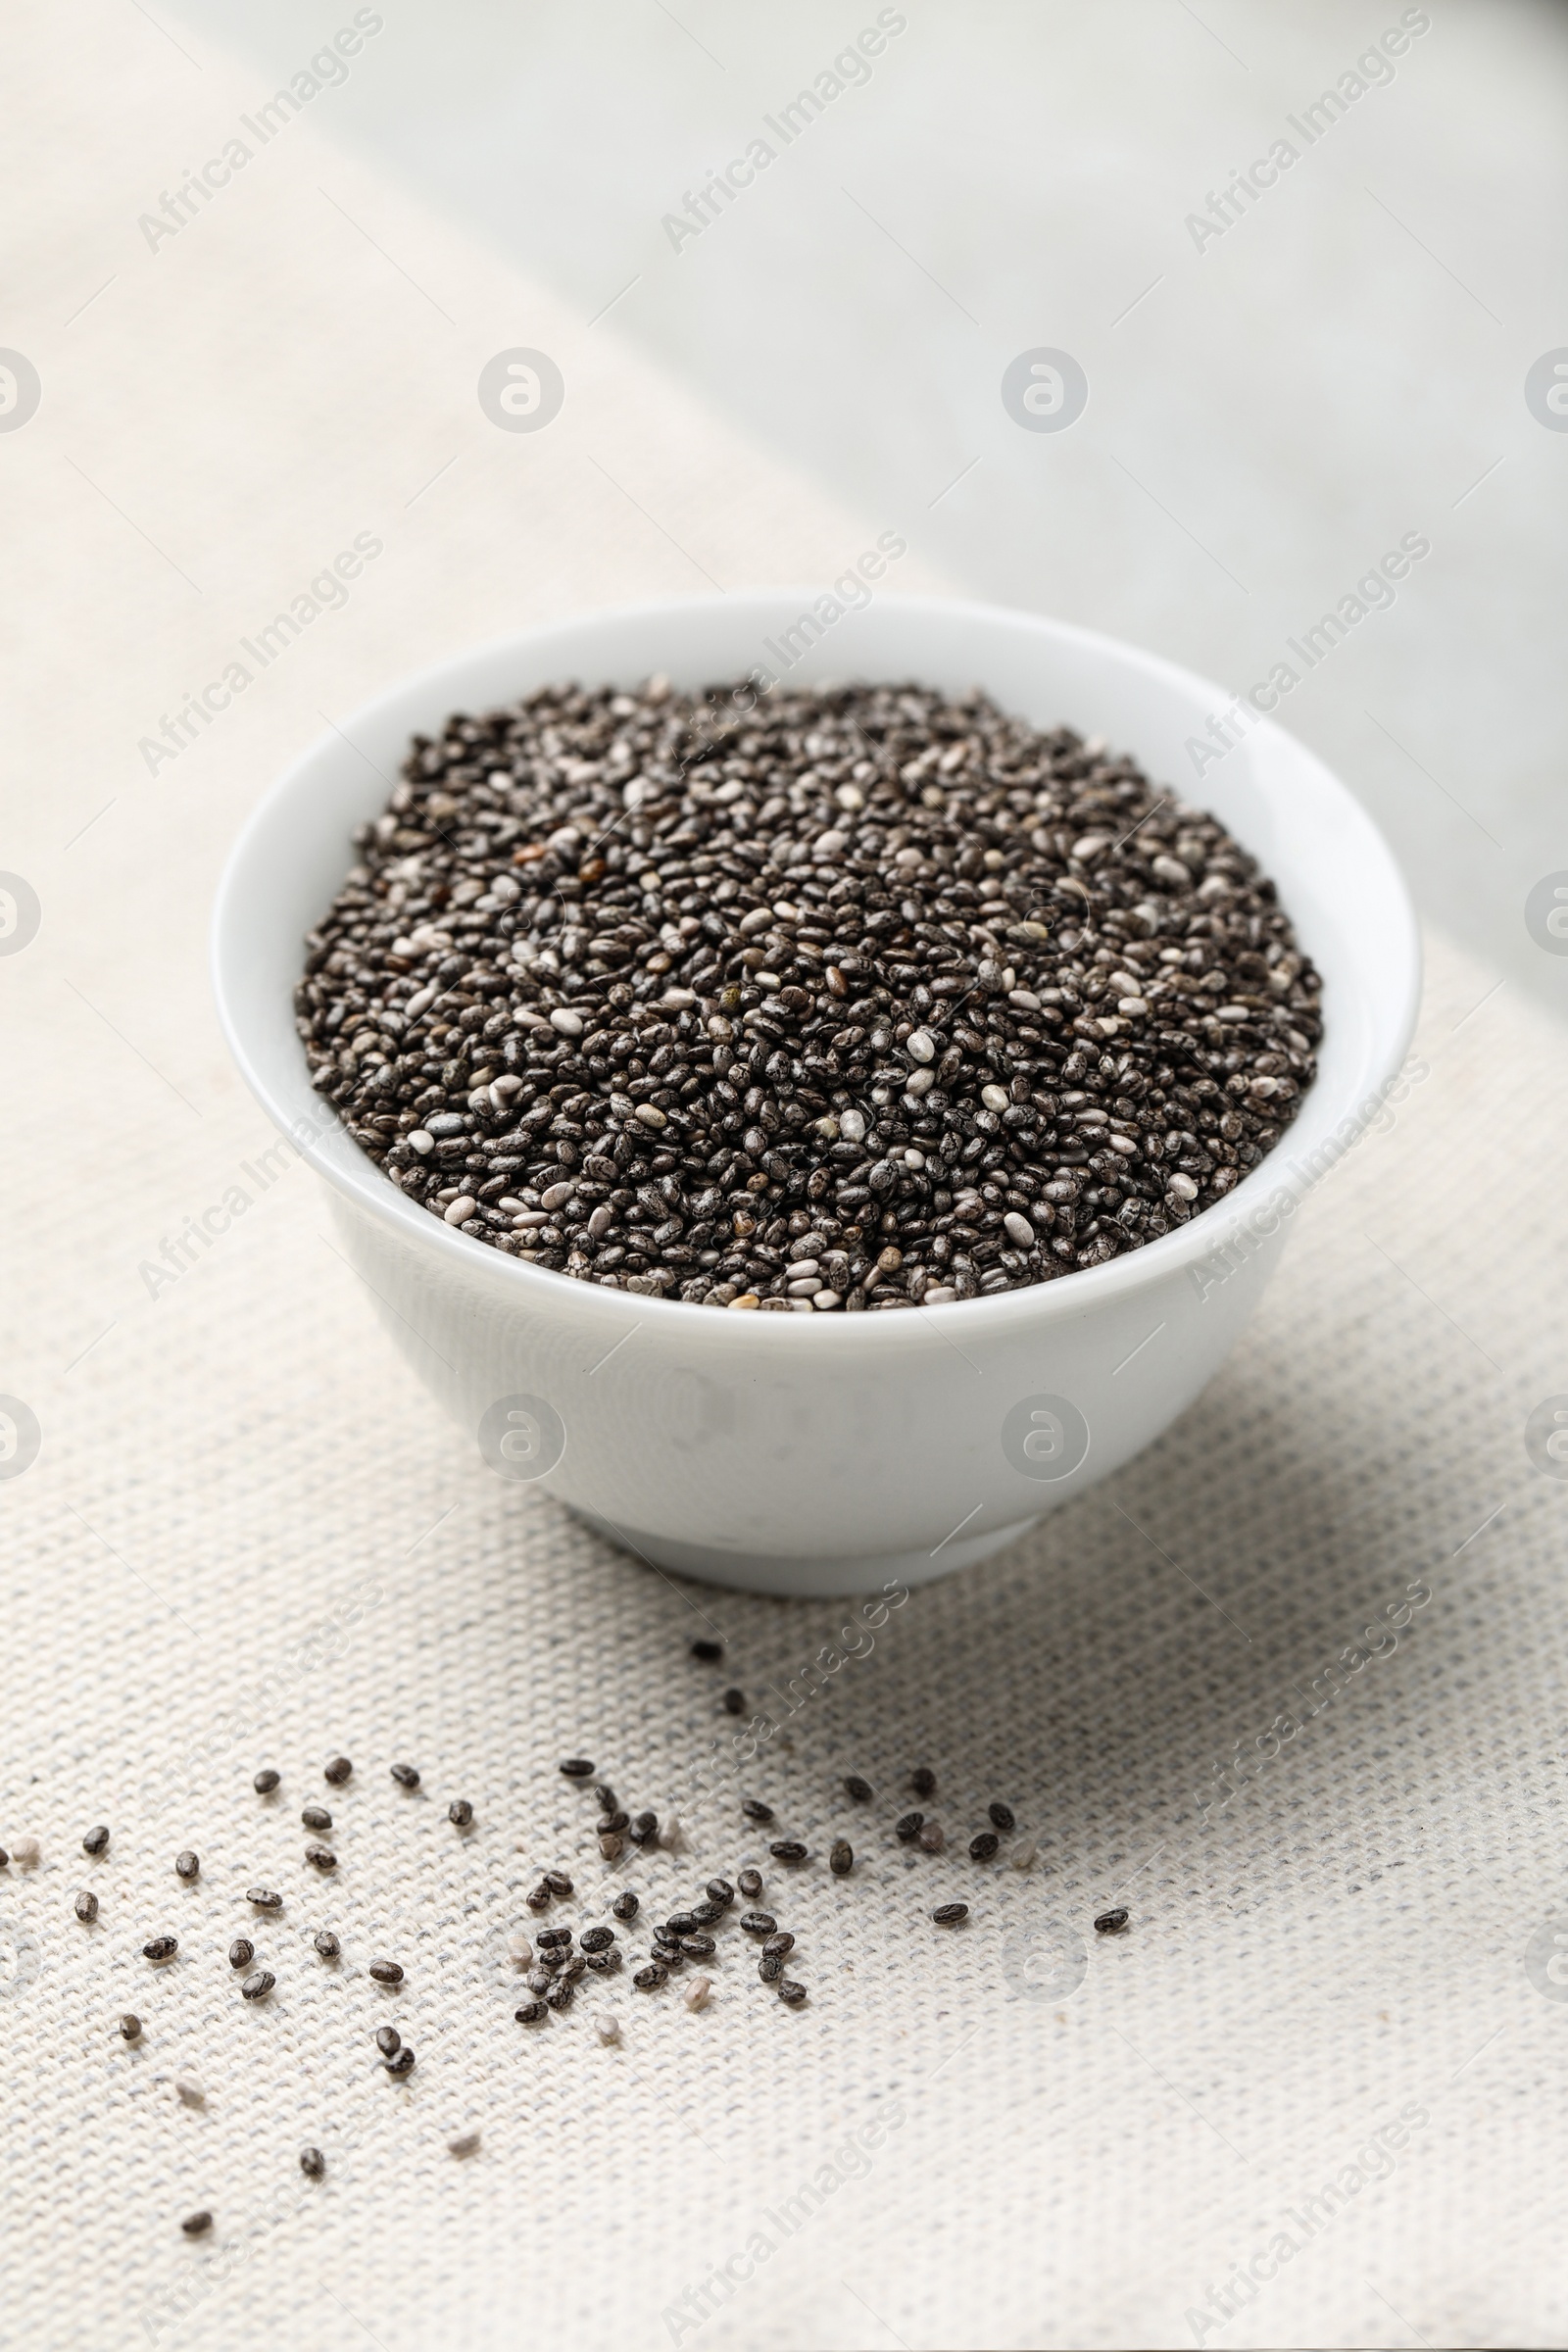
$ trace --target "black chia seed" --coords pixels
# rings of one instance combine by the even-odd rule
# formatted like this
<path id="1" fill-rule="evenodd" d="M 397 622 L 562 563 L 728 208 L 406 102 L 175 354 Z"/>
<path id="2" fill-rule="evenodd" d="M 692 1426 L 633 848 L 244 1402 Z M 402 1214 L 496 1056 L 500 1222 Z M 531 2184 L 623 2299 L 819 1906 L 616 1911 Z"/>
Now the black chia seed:
<path id="1" fill-rule="evenodd" d="M 247 1890 L 246 1899 L 259 1909 L 270 1911 L 281 1910 L 283 1897 L 274 1891 L 260 1887 L 254 1887 Z"/>
<path id="2" fill-rule="evenodd" d="M 299 2160 L 300 2169 L 307 2178 L 318 2179 L 323 2177 L 326 2169 L 324 2157 L 320 2150 L 313 2146 L 307 2146 L 300 2151 Z"/>
<path id="3" fill-rule="evenodd" d="M 323 1769 L 323 1777 L 330 1785 L 339 1786 L 346 1782 L 351 1776 L 353 1768 L 351 1762 L 347 1757 L 339 1755 L 329 1760 Z"/>
<path id="4" fill-rule="evenodd" d="M 928 1767 L 920 1767 L 912 1771 L 909 1777 L 911 1787 L 917 1794 L 923 1797 L 930 1797 L 935 1793 L 937 1786 L 936 1774 Z"/>
<path id="5" fill-rule="evenodd" d="M 264 1999 L 273 1990 L 276 1981 L 272 1973 L 263 1969 L 248 1975 L 242 1982 L 240 1988 L 242 1996 L 248 2003 Z"/>
<path id="6" fill-rule="evenodd" d="M 769 1847 L 770 1854 L 776 1859 L 791 1865 L 798 1865 L 805 1862 L 808 1856 L 808 1847 L 799 1840 L 784 1839 L 772 1842 Z"/>
<path id="7" fill-rule="evenodd" d="M 382 1984 L 395 1985 L 404 1982 L 404 1970 L 400 1964 L 385 1960 L 375 1960 L 370 1963 L 368 1972 L 372 1980 Z"/>
<path id="8" fill-rule="evenodd" d="M 759 1962 L 759 1974 L 763 1983 L 777 1983 L 782 1976 L 783 1955 L 764 1948 Z"/>
<path id="9" fill-rule="evenodd" d="M 171 1935 L 165 1934 L 153 1937 L 143 1947 L 144 1956 L 157 1964 L 172 1959 L 177 1950 L 177 1938 Z"/>
<path id="10" fill-rule="evenodd" d="M 735 1887 L 722 1878 L 708 1881 L 705 1890 L 708 1898 L 721 1910 L 729 1908 L 735 1900 Z"/>
<path id="11" fill-rule="evenodd" d="M 798 2007 L 807 2000 L 807 1987 L 796 1981 L 780 1978 L 777 1988 L 779 1999 L 787 2006 Z"/>
<path id="12" fill-rule="evenodd" d="M 312 1804 L 303 1808 L 301 1815 L 302 1825 L 314 1832 L 326 1832 L 332 1829 L 332 1816 L 327 1808 Z"/>
<path id="13" fill-rule="evenodd" d="M 394 1781 L 407 1789 L 412 1790 L 419 1788 L 421 1777 L 418 1769 L 405 1762 L 393 1764 L 390 1768 L 390 1774 Z"/>
<path id="14" fill-rule="evenodd" d="M 194 2237 L 204 2234 L 212 2229 L 213 2217 L 210 2211 L 202 2210 L 193 2213 L 184 2218 L 180 2227 L 186 2235 Z"/>
<path id="15" fill-rule="evenodd" d="M 546 2022 L 549 2016 L 549 2011 L 544 2000 L 540 1998 L 532 1998 L 520 2006 L 514 2013 L 515 2022 L 531 2026 Z"/>
<path id="16" fill-rule="evenodd" d="M 993 1858 L 999 1849 L 1000 1839 L 994 1832 L 987 1831 L 979 1834 L 971 1839 L 969 1849 L 970 1858 L 980 1861 L 987 1861 Z"/>
<path id="17" fill-rule="evenodd" d="M 739 1924 L 745 1933 L 766 1936 L 776 1933 L 777 1923 L 773 1916 L 765 1911 L 751 1911 L 741 1915 Z"/>
<path id="18" fill-rule="evenodd" d="M 416 2053 L 411 2046 L 404 2043 L 392 2057 L 385 2062 L 385 2073 L 395 2078 L 401 2078 L 413 2071 L 416 2063 Z"/>
<path id="19" fill-rule="evenodd" d="M 895 1825 L 895 1834 L 902 1842 L 912 1843 L 918 1836 L 924 1824 L 925 1816 L 920 1811 L 912 1811 L 901 1817 Z"/>
<path id="20" fill-rule="evenodd" d="M 632 1981 L 636 1988 L 647 1991 L 657 1989 L 666 1982 L 668 1971 L 664 1964 L 656 1959 L 635 1972 Z"/>
<path id="21" fill-rule="evenodd" d="M 874 1796 L 875 1791 L 871 1784 L 859 1775 L 850 1775 L 845 1778 L 843 1785 L 850 1797 L 858 1802 L 870 1801 Z"/>
<path id="22" fill-rule="evenodd" d="M 99 1825 L 89 1830 L 82 1838 L 82 1850 L 88 1855 L 96 1858 L 106 1852 L 110 1841 L 110 1832 L 107 1826 Z"/>
<path id="23" fill-rule="evenodd" d="M 713 1663 L 722 1659 L 724 1646 L 721 1641 L 706 1638 L 697 1638 L 690 1644 L 690 1655 L 704 1663 Z"/>
<path id="24" fill-rule="evenodd" d="M 627 1889 L 615 1897 L 612 1904 L 612 1915 L 624 1923 L 629 1922 L 635 1918 L 640 1906 L 640 1898 L 634 1891 Z"/>
<path id="25" fill-rule="evenodd" d="M 1116 1907 L 1097 1916 L 1093 1924 L 1096 1933 L 1100 1935 L 1118 1935 L 1126 1931 L 1129 1920 L 1129 1911 L 1124 1907 Z"/>
<path id="26" fill-rule="evenodd" d="M 847 1840 L 840 1839 L 833 1841 L 829 1856 L 829 1868 L 833 1875 L 844 1876 L 850 1874 L 854 1865 L 854 1853 L 852 1845 Z"/>
<path id="27" fill-rule="evenodd" d="M 97 1895 L 89 1890 L 81 1890 L 74 1896 L 74 1907 L 76 1918 L 85 1924 L 93 1922 L 98 1917 L 99 1903 Z"/>
<path id="28" fill-rule="evenodd" d="M 604 1927 L 593 1927 L 584 1931 L 581 1936 L 581 1947 L 584 1952 L 592 1954 L 608 1949 L 614 1941 L 613 1931 Z"/>
<path id="29" fill-rule="evenodd" d="M 774 1809 L 762 1800 L 752 1798 L 742 1799 L 741 1810 L 746 1818 L 758 1824 L 771 1823 L 775 1819 Z"/>
<path id="30" fill-rule="evenodd" d="M 722 1704 L 726 1712 L 737 1717 L 745 1711 L 745 1694 L 739 1688 L 729 1688 L 722 1693 Z"/>
<path id="31" fill-rule="evenodd" d="M 950 1902 L 937 1906 L 932 1913 L 933 1922 L 943 1926 L 956 1926 L 968 1918 L 968 1904 L 961 1902 Z"/>
<path id="32" fill-rule="evenodd" d="M 561 1898 L 569 1897 L 573 1892 L 573 1882 L 567 1874 L 554 1869 L 543 1874 L 543 1882 L 554 1896 Z"/>
<path id="33" fill-rule="evenodd" d="M 1055 1279 L 1135 1249 L 1220 1200 L 1274 1145 L 1315 1074 L 1320 986 L 1268 879 L 1214 819 L 1152 785 L 1132 761 L 1064 728 L 1040 732 L 974 693 L 955 700 L 915 685 L 680 696 L 654 680 L 639 695 L 560 685 L 416 739 L 386 813 L 355 836 L 361 857 L 309 947 L 295 1012 L 317 1087 L 404 1195 L 486 1245 L 577 1279 L 716 1306 L 862 1310 L 943 1304 Z"/>
<path id="34" fill-rule="evenodd" d="M 377 2029 L 374 2036 L 377 2049 L 383 2058 L 389 2058 L 395 2055 L 402 2045 L 402 2038 L 398 2029 L 389 2025 L 384 2025 Z"/>
<path id="35" fill-rule="evenodd" d="M 304 1848 L 304 1858 L 316 1868 L 324 1872 L 334 1870 L 337 1866 L 337 1857 L 334 1851 L 324 1845 L 313 1842 Z"/>
<path id="36" fill-rule="evenodd" d="M 736 1883 L 740 1892 L 753 1901 L 761 1895 L 763 1886 L 761 1875 L 754 1868 L 747 1868 L 738 1872 Z"/>
<path id="37" fill-rule="evenodd" d="M 595 1768 L 592 1762 L 581 1758 L 569 1758 L 561 1762 L 559 1768 L 563 1775 L 575 1780 L 587 1780 L 592 1778 Z"/>
<path id="38" fill-rule="evenodd" d="M 255 1956 L 254 1945 L 247 1938 L 236 1938 L 230 1944 L 227 1956 L 230 1967 L 235 1970 L 248 1968 Z"/>
<path id="39" fill-rule="evenodd" d="M 199 1877 L 200 1869 L 199 1856 L 192 1849 L 184 1849 L 176 1855 L 173 1866 L 176 1874 L 182 1881 L 193 1882 Z"/>
<path id="40" fill-rule="evenodd" d="M 988 1807 L 988 1815 L 993 1825 L 1000 1833 L 1010 1834 L 1015 1828 L 1015 1816 L 1011 1808 L 1004 1803 L 993 1800 Z"/>
<path id="41" fill-rule="evenodd" d="M 453 1800 L 448 1809 L 448 1818 L 453 1825 L 461 1829 L 470 1827 L 474 1817 L 472 1804 L 469 1800 L 461 1797 Z"/>
<path id="42" fill-rule="evenodd" d="M 119 2031 L 122 2038 L 129 2042 L 139 2038 L 142 2031 L 140 2019 L 133 2013 L 125 2013 L 121 2016 L 119 2023 Z"/>
<path id="43" fill-rule="evenodd" d="M 273 1792 L 280 1784 L 280 1775 L 274 1768 L 265 1768 L 255 1773 L 253 1786 L 257 1792 L 265 1795 Z"/>
<path id="44" fill-rule="evenodd" d="M 315 1936 L 314 1942 L 316 1951 L 324 1960 L 336 1959 L 340 1954 L 340 1943 L 336 1935 L 329 1930 L 321 1930 Z"/>

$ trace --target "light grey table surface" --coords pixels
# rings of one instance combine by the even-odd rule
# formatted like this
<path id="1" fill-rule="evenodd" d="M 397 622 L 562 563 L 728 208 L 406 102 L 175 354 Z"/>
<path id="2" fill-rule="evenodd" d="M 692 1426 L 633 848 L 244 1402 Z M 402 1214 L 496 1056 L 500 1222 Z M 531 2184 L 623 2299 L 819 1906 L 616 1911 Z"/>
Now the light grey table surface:
<path id="1" fill-rule="evenodd" d="M 1568 862 L 1563 776 L 1566 433 L 1544 429 L 1525 407 L 1526 370 L 1568 339 L 1568 12 L 1550 0 L 1436 0 L 1430 9 L 1339 0 L 946 0 L 880 11 L 906 26 L 831 99 L 816 82 L 880 12 L 808 0 L 786 11 L 731 0 L 605 0 L 572 11 L 450 0 L 438 10 L 387 7 L 385 30 L 313 118 L 591 316 L 612 301 L 614 320 L 705 399 L 970 591 L 1145 642 L 1241 693 L 1285 660 L 1301 676 L 1279 714 L 1346 774 L 1388 829 L 1423 905 L 1496 971 L 1568 1011 L 1568 963 L 1541 954 L 1522 918 L 1529 888 Z M 176 21 L 281 82 L 313 53 L 328 25 L 307 0 L 180 0 Z M 1019 431 L 999 398 L 1006 363 L 1035 347 L 1065 348 L 1088 374 L 1088 411 L 1062 435 Z M 1432 542 L 1392 608 L 1371 612 L 1312 672 L 1289 649 L 1407 531 Z M 696 233 L 680 224 L 686 197 L 760 136 L 776 158 Z M 1211 196 L 1283 138 L 1297 156 L 1217 236 L 1200 225 Z"/>

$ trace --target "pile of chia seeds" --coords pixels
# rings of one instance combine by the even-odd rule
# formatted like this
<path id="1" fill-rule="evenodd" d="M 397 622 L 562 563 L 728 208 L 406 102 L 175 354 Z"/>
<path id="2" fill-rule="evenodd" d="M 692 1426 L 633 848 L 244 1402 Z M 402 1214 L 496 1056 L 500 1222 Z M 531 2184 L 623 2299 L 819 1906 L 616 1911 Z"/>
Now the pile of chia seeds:
<path id="1" fill-rule="evenodd" d="M 1059 1278 L 1140 1247 L 1221 1200 L 1278 1140 L 1315 1072 L 1320 985 L 1268 878 L 1214 819 L 1152 786 L 1132 760 L 1064 728 L 1041 733 L 975 692 L 953 700 L 914 684 L 756 694 L 748 684 L 686 699 L 657 677 L 636 694 L 561 684 L 415 740 L 386 812 L 355 837 L 360 858 L 309 947 L 295 1006 L 315 1084 L 403 1193 L 476 1241 L 577 1280 L 732 1309 L 883 1311 L 974 1298 Z"/>

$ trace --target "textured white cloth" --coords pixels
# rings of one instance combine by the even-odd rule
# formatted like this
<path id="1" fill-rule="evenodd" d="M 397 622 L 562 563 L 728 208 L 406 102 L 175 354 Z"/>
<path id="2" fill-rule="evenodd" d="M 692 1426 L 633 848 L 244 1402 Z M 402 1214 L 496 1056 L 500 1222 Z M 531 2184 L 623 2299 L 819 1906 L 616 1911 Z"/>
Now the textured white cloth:
<path id="1" fill-rule="evenodd" d="M 567 2016 L 527 2032 L 506 1944 L 541 1867 L 569 1868 L 582 1926 L 611 1886 L 558 1757 L 588 1753 L 630 1804 L 680 1813 L 687 1848 L 621 1871 L 659 1917 L 764 1843 L 692 1779 L 731 1678 L 753 1694 L 794 1676 L 846 1623 L 843 1609 L 680 1590 L 483 1467 L 388 1348 L 305 1172 L 256 1173 L 270 1137 L 228 1065 L 207 1003 L 203 934 L 215 872 L 240 816 L 289 751 L 404 666 L 537 614 L 720 580 L 831 574 L 891 517 L 845 518 L 723 435 L 657 378 L 319 147 L 303 122 L 172 245 L 146 251 L 135 212 L 256 94 L 209 70 L 188 95 L 143 16 L 99 25 L 113 106 L 35 37 L 48 154 L 0 166 L 43 226 L 15 296 L 46 405 L 1 452 L 12 509 L 13 630 L 32 691 L 12 731 L 4 858 L 43 904 L 39 937 L 0 964 L 7 1059 L 5 1389 L 38 1417 L 39 1457 L 0 1487 L 7 1699 L 0 1728 L 0 1845 L 36 1834 L 42 1862 L 0 1872 L 1 2344 L 131 2345 L 754 2347 L 1561 2343 L 1568 2332 L 1557 2201 L 1566 2006 L 1532 1935 L 1561 1907 L 1559 1561 L 1567 1488 L 1526 1455 L 1526 1417 L 1568 1381 L 1563 1352 L 1561 1038 L 1437 941 L 1421 1048 L 1431 1071 L 1307 1204 L 1257 1322 L 1224 1375 L 1156 1448 L 997 1562 L 914 1594 L 769 1744 L 754 1783 L 818 1856 L 797 1881 L 767 1880 L 810 2003 L 786 2012 L 727 1927 L 707 2011 L 592 1981 Z M 199 742 L 149 776 L 137 742 L 362 529 L 384 556 Z M 472 396 L 479 365 L 514 342 L 557 353 L 569 405 L 537 440 L 494 433 Z M 934 1766 L 950 1851 L 915 1858 L 891 1836 L 914 1763 Z M 1036 1867 L 977 1869 L 962 1851 L 993 1796 L 1013 1805 Z M 1287 2230 L 1301 2246 L 1228 2323 L 1213 2290 Z M 165 1284 L 141 1270 L 225 1198 L 233 1222 Z M 269 2003 L 245 2005 L 223 1954 L 242 1932 L 279 1981 Z M 392 2016 L 419 2055 L 406 2084 L 383 2080 L 370 2035 Z M 336 1877 L 308 1870 L 301 1803 L 333 1811 Z M 1362 1630 L 1415 1588 L 1429 1593 L 1370 1658 Z M 1215 1776 L 1241 1742 L 1253 1778 L 1230 1803 Z M 716 1671 L 686 1655 L 710 1621 L 730 1647 Z M 845 1883 L 820 1858 L 841 1831 L 862 1858 Z M 246 1887 L 283 1891 L 281 1920 L 256 1925 Z M 959 1894 L 974 1918 L 944 1936 L 929 1906 Z M 363 1975 L 379 1953 L 408 1970 L 390 1995 Z M 157 1932 L 181 1938 L 165 1972 L 140 1957 Z M 1132 1914 L 1122 1938 L 1091 1932 L 1112 1901 Z M 343 1938 L 337 1969 L 310 1947 L 322 1923 Z M 869 1809 L 842 1795 L 846 1771 L 877 1784 Z M 356 1774 L 329 1790 L 320 1766 L 341 1747 Z"/>

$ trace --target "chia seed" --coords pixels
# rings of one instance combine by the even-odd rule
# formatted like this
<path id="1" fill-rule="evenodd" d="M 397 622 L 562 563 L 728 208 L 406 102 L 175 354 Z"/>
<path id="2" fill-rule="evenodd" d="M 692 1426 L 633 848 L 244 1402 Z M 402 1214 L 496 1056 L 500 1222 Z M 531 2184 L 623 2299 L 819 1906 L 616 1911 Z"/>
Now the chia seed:
<path id="1" fill-rule="evenodd" d="M 988 1815 L 993 1825 L 1000 1833 L 1010 1834 L 1016 1826 L 1014 1812 L 1006 1804 L 999 1801 L 992 1801 L 988 1807 Z"/>
<path id="2" fill-rule="evenodd" d="M 400 1786 L 410 1790 L 419 1788 L 421 1778 L 418 1769 L 407 1763 L 398 1763 L 390 1766 L 390 1775 Z"/>
<path id="3" fill-rule="evenodd" d="M 1320 985 L 1266 876 L 1213 818 L 1149 782 L 1133 761 L 1064 728 L 1039 731 L 987 701 L 906 684 L 678 696 L 656 680 L 637 695 L 559 684 L 415 740 L 386 813 L 355 836 L 360 859 L 309 946 L 294 1005 L 316 1086 L 403 1194 L 484 1245 L 576 1279 L 710 1305 L 875 1311 L 959 1301 L 1060 1278 L 1145 1245 L 1221 1200 L 1275 1145 L 1316 1073 Z"/>
<path id="4" fill-rule="evenodd" d="M 1116 1907 L 1097 1916 L 1093 1924 L 1096 1933 L 1100 1935 L 1118 1935 L 1126 1931 L 1129 1921 L 1129 1911 L 1124 1907 Z"/>
<path id="5" fill-rule="evenodd" d="M 745 1712 L 745 1694 L 739 1688 L 730 1688 L 725 1690 L 722 1695 L 722 1704 L 726 1712 L 734 1716 L 738 1716 Z"/>
<path id="6" fill-rule="evenodd" d="M 173 1866 L 176 1874 L 182 1881 L 193 1882 L 199 1877 L 200 1863 L 198 1855 L 192 1849 L 184 1849 L 176 1855 Z"/>
<path id="7" fill-rule="evenodd" d="M 331 1931 L 321 1930 L 315 1936 L 314 1942 L 316 1951 L 324 1960 L 336 1959 L 340 1953 L 340 1945 L 338 1937 Z"/>
<path id="8" fill-rule="evenodd" d="M 253 1944 L 247 1938 L 236 1938 L 230 1944 L 227 1955 L 230 1968 L 236 1970 L 248 1968 L 255 1956 Z"/>
<path id="9" fill-rule="evenodd" d="M 326 1832 L 332 1829 L 332 1816 L 325 1807 L 312 1804 L 303 1808 L 301 1815 L 302 1825 L 314 1832 Z"/>
<path id="10" fill-rule="evenodd" d="M 718 1906 L 720 1910 L 728 1909 L 735 1900 L 735 1888 L 725 1880 L 719 1878 L 708 1882 L 705 1891 L 710 1902 Z"/>
<path id="11" fill-rule="evenodd" d="M 459 1797 L 453 1800 L 448 1809 L 448 1819 L 456 1828 L 465 1829 L 471 1825 L 474 1817 L 472 1804 L 468 1799 Z"/>
<path id="12" fill-rule="evenodd" d="M 280 1774 L 272 1768 L 265 1768 L 255 1773 L 253 1786 L 257 1792 L 265 1795 L 273 1792 L 280 1784 Z"/>
<path id="13" fill-rule="evenodd" d="M 834 1875 L 843 1876 L 851 1874 L 854 1864 L 854 1851 L 848 1840 L 838 1839 L 833 1842 L 829 1856 L 829 1868 Z"/>
<path id="14" fill-rule="evenodd" d="M 629 1922 L 635 1918 L 640 1906 L 640 1899 L 634 1891 L 627 1889 L 613 1899 L 612 1906 L 612 1915 L 624 1923 Z"/>
<path id="15" fill-rule="evenodd" d="M 999 1849 L 1000 1839 L 994 1832 L 987 1831 L 979 1834 L 971 1839 L 969 1849 L 970 1858 L 980 1861 L 987 1861 L 993 1858 Z"/>
<path id="16" fill-rule="evenodd" d="M 142 2031 L 140 2019 L 133 2013 L 125 2013 L 121 2016 L 119 2023 L 119 2031 L 122 2038 L 129 2042 L 139 2038 Z"/>
<path id="17" fill-rule="evenodd" d="M 532 1998 L 520 2006 L 514 2013 L 515 2022 L 531 2026 L 546 2022 L 550 2014 L 542 1998 Z"/>
<path id="18" fill-rule="evenodd" d="M 320 2150 L 313 2146 L 307 2146 L 300 2151 L 299 2160 L 300 2169 L 307 2178 L 319 2179 L 325 2175 L 325 2160 Z"/>
<path id="19" fill-rule="evenodd" d="M 89 1890 L 81 1890 L 74 1896 L 74 1907 L 76 1918 L 85 1924 L 95 1921 L 98 1915 L 99 1903 L 97 1895 Z"/>
<path id="20" fill-rule="evenodd" d="M 843 1785 L 850 1797 L 858 1802 L 870 1801 L 874 1796 L 875 1792 L 871 1784 L 858 1775 L 850 1775 L 845 1778 Z"/>
<path id="21" fill-rule="evenodd" d="M 385 2064 L 385 2072 L 396 2079 L 404 2077 L 414 2070 L 416 2062 L 416 2054 L 413 2048 L 405 2043 Z"/>
<path id="22" fill-rule="evenodd" d="M 89 1830 L 82 1839 L 82 1850 L 88 1855 L 96 1858 L 106 1852 L 110 1841 L 110 1832 L 107 1826 L 100 1825 Z"/>
<path id="23" fill-rule="evenodd" d="M 774 1808 L 760 1799 L 747 1798 L 742 1800 L 741 1809 L 747 1819 L 759 1824 L 771 1823 L 775 1819 Z"/>
<path id="24" fill-rule="evenodd" d="M 791 1865 L 798 1865 L 805 1862 L 808 1857 L 808 1847 L 799 1840 L 786 1839 L 772 1842 L 769 1847 L 769 1852 L 776 1859 Z"/>
<path id="25" fill-rule="evenodd" d="M 339 1755 L 329 1760 L 323 1769 L 323 1777 L 330 1785 L 339 1786 L 346 1782 L 351 1776 L 353 1768 L 351 1762 L 347 1757 Z"/>
<path id="26" fill-rule="evenodd" d="M 923 1797 L 929 1797 L 935 1793 L 937 1786 L 936 1774 L 928 1767 L 920 1767 L 911 1772 L 909 1778 L 911 1787 L 917 1794 Z"/>
<path id="27" fill-rule="evenodd" d="M 754 1868 L 747 1868 L 738 1872 L 736 1882 L 739 1891 L 749 1899 L 754 1900 L 761 1895 L 763 1888 L 761 1874 Z"/>
<path id="28" fill-rule="evenodd" d="M 968 1905 L 962 1902 L 950 1902 L 937 1906 L 932 1913 L 933 1922 L 943 1926 L 956 1926 L 968 1918 Z"/>
<path id="29" fill-rule="evenodd" d="M 694 1658 L 706 1663 L 713 1663 L 722 1659 L 724 1646 L 721 1641 L 699 1637 L 690 1642 L 690 1653 Z"/>

